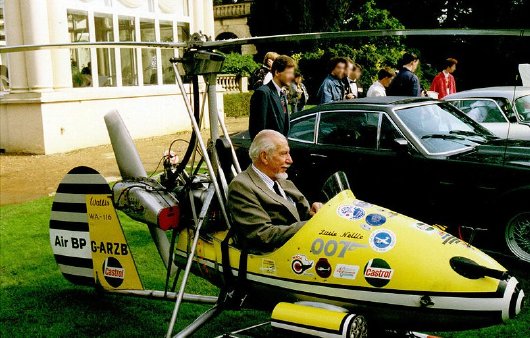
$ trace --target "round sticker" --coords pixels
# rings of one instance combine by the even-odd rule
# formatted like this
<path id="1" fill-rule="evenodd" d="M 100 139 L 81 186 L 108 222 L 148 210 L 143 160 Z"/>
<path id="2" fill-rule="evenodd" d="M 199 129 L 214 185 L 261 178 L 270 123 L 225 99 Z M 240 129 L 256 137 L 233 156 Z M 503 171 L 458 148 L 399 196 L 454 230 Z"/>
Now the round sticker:
<path id="1" fill-rule="evenodd" d="M 379 226 L 385 223 L 386 221 L 386 217 L 382 215 L 378 214 L 370 214 L 366 216 L 366 222 L 370 225 L 375 226 Z"/>
<path id="2" fill-rule="evenodd" d="M 117 259 L 113 257 L 107 257 L 103 263 L 102 269 L 103 271 L 103 275 L 105 279 L 109 285 L 115 288 L 119 287 L 123 282 L 124 278 L 124 274 L 125 270 Z"/>
<path id="3" fill-rule="evenodd" d="M 370 245 L 374 251 L 381 252 L 386 252 L 390 250 L 395 246 L 396 242 L 396 238 L 393 232 L 389 230 L 385 229 L 381 229 L 373 232 L 372 233 L 369 240 Z"/>
<path id="4" fill-rule="evenodd" d="M 392 278 L 393 274 L 393 270 L 390 266 L 385 260 L 377 258 L 371 259 L 373 260 L 368 261 L 364 268 L 364 277 L 367 282 L 371 285 L 375 287 L 381 287 L 385 286 L 389 283 Z"/>
<path id="5" fill-rule="evenodd" d="M 291 266 L 292 270 L 297 274 L 301 274 L 312 267 L 314 261 L 310 260 L 308 260 L 306 256 L 298 254 L 298 255 L 293 256 Z"/>
<path id="6" fill-rule="evenodd" d="M 317 262 L 315 266 L 316 274 L 322 278 L 328 278 L 331 274 L 331 267 L 327 259 L 325 258 L 320 258 Z"/>
<path id="7" fill-rule="evenodd" d="M 337 210 L 338 215 L 342 217 L 346 218 L 350 220 L 356 220 L 360 219 L 364 217 L 365 213 L 364 209 L 351 205 L 341 205 Z"/>

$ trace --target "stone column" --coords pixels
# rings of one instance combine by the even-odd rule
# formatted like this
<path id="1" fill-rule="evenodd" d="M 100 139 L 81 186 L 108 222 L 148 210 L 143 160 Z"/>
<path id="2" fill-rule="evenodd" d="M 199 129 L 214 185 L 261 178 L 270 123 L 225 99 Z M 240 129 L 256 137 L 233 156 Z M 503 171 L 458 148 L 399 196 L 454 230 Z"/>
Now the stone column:
<path id="1" fill-rule="evenodd" d="M 214 22 L 213 1 L 209 0 L 204 2 L 203 13 L 203 18 L 204 22 L 203 24 L 204 28 L 203 32 L 208 36 L 210 36 L 213 40 L 215 39 L 214 24 Z"/>
<path id="2" fill-rule="evenodd" d="M 47 1 L 37 0 L 20 0 L 20 10 L 22 22 L 22 31 L 24 40 L 24 44 L 28 45 L 39 44 L 49 44 L 50 40 L 48 27 L 49 23 L 48 16 Z M 36 50 L 38 51 L 26 52 L 26 69 L 29 89 L 32 91 L 50 91 L 53 87 L 53 77 L 51 53 L 50 50 Z"/>
<path id="3" fill-rule="evenodd" d="M 20 0 L 9 0 L 4 3 L 4 10 L 6 42 L 6 46 L 23 45 L 24 41 L 22 30 L 22 22 L 20 12 Z M 25 53 L 20 52 L 18 53 L 11 53 L 7 55 L 8 59 L 7 65 L 8 67 L 11 93 L 24 92 L 28 90 L 28 86 L 26 68 Z"/>
<path id="4" fill-rule="evenodd" d="M 191 24 L 190 31 L 191 34 L 196 33 L 200 31 L 204 33 L 205 33 L 204 20 L 204 3 L 209 1 L 198 0 L 194 0 L 191 2 L 192 6 L 192 20 L 190 24 Z"/>
<path id="5" fill-rule="evenodd" d="M 49 37 L 50 43 L 70 43 L 70 37 L 68 31 L 68 21 L 66 7 L 64 1 L 60 0 L 48 0 Z M 55 89 L 68 88 L 72 88 L 72 77 L 70 55 L 70 50 L 67 48 L 63 49 L 57 49 L 51 50 L 52 65 L 53 71 L 53 86 Z"/>

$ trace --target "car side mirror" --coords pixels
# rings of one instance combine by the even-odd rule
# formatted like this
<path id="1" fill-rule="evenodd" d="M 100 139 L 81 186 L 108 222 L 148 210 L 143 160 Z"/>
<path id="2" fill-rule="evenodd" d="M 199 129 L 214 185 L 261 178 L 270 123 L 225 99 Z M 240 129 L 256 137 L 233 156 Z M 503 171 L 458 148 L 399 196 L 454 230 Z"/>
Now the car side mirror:
<path id="1" fill-rule="evenodd" d="M 509 116 L 508 119 L 510 123 L 516 123 L 518 122 L 517 117 L 513 114 Z"/>
<path id="2" fill-rule="evenodd" d="M 392 150 L 400 154 L 406 154 L 408 153 L 408 149 L 409 143 L 406 139 L 402 138 L 397 138 L 393 140 L 392 145 Z"/>

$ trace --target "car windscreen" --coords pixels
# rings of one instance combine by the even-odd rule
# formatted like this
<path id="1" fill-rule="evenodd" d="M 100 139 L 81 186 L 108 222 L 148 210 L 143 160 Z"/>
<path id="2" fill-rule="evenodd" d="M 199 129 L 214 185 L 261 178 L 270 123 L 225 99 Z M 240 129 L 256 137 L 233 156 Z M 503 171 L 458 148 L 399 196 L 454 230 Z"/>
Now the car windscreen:
<path id="1" fill-rule="evenodd" d="M 488 138 L 493 137 L 493 135 L 452 105 L 447 103 L 434 103 L 398 109 L 394 109 L 397 115 L 427 152 L 431 154 L 438 154 L 455 152 L 487 142 Z"/>
<path id="2" fill-rule="evenodd" d="M 515 104 L 516 110 L 520 117 L 523 122 L 530 122 L 530 95 L 526 95 L 518 98 L 515 100 Z"/>

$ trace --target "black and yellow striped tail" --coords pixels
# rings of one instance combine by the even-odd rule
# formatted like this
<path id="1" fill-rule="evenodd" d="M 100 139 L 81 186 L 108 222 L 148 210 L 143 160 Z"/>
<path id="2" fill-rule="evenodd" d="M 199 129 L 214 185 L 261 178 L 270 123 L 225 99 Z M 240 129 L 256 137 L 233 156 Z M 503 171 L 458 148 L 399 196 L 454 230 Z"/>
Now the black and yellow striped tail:
<path id="1" fill-rule="evenodd" d="M 55 259 L 63 276 L 72 283 L 91 286 L 100 285 L 105 289 L 143 289 L 131 251 L 126 240 L 112 201 L 112 192 L 104 177 L 95 170 L 88 167 L 75 167 L 65 176 L 59 185 L 53 202 L 50 219 L 50 241 Z"/>

